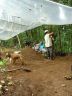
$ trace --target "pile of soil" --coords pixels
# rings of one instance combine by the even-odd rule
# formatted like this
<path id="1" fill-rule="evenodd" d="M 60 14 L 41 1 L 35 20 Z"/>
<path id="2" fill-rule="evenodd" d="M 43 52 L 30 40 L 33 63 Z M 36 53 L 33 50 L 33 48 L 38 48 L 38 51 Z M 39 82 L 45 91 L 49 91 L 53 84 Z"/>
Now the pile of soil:
<path id="1" fill-rule="evenodd" d="M 66 75 L 70 75 L 71 74 L 71 70 L 70 67 L 71 69 L 72 60 L 72 56 L 56 57 L 53 61 L 45 59 L 41 54 L 36 52 L 32 49 L 27 47 L 27 48 L 22 49 L 21 52 L 23 56 L 24 65 L 21 65 L 21 62 L 19 61 L 15 64 L 11 65 L 13 64 L 7 66 L 7 68 L 11 69 L 21 67 L 21 66 L 26 68 L 30 68 L 31 70 L 31 72 L 27 72 L 23 70 L 18 70 L 10 72 L 4 73 L 7 75 L 5 76 L 10 76 L 12 77 L 13 85 L 9 86 L 9 87 L 8 91 L 1 95 L 4 96 L 72 96 L 72 80 L 67 80 L 64 78 Z M 0 73 L 0 79 L 3 79 L 4 78 L 4 74 L 2 73 Z"/>

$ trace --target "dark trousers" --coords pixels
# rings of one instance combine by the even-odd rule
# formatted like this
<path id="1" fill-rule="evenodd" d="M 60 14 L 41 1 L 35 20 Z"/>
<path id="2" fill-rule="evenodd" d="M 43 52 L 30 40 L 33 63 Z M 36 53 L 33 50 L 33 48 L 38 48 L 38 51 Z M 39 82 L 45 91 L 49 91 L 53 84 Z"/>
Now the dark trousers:
<path id="1" fill-rule="evenodd" d="M 52 46 L 50 47 L 46 47 L 47 51 L 47 56 L 48 58 L 53 60 L 53 47 Z"/>

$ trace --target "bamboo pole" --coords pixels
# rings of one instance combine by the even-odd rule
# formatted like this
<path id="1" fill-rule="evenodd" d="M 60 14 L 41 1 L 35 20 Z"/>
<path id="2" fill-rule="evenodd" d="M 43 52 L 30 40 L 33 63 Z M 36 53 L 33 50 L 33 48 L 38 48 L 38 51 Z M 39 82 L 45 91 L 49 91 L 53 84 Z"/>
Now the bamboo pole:
<path id="1" fill-rule="evenodd" d="M 17 35 L 18 42 L 21 49 L 21 44 L 19 36 Z"/>
<path id="2" fill-rule="evenodd" d="M 61 31 L 60 30 L 61 26 L 57 29 L 59 29 L 59 47 L 61 53 L 62 51 L 62 47 L 61 36 Z"/>

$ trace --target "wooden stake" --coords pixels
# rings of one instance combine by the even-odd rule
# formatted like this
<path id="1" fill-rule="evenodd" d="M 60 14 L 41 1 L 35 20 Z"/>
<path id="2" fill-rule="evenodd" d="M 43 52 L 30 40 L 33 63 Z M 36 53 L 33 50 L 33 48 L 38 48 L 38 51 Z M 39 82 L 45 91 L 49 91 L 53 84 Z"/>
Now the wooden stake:
<path id="1" fill-rule="evenodd" d="M 19 36 L 17 35 L 18 42 L 21 49 L 21 45 Z"/>

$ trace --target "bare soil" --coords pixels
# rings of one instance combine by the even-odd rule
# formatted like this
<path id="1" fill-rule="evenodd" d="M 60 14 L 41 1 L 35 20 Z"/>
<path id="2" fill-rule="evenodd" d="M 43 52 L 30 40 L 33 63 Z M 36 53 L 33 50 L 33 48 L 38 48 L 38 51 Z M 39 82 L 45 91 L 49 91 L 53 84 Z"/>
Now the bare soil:
<path id="1" fill-rule="evenodd" d="M 10 64 L 6 67 L 9 69 L 12 69 L 17 68 L 23 66 L 27 68 L 31 69 L 31 72 L 27 72 L 22 70 L 20 70 L 9 72 L 6 73 L 7 76 L 11 76 L 12 78 L 12 80 L 14 84 L 8 88 L 9 90 L 3 94 L 1 95 L 4 96 L 72 96 L 72 80 L 66 80 L 64 77 L 71 74 L 72 57 L 71 55 L 62 57 L 58 56 L 57 56 L 54 61 L 53 59 L 52 61 L 44 58 L 41 54 L 36 52 L 30 48 L 25 48 L 21 50 L 21 51 L 23 55 L 23 59 L 24 65 L 22 65 L 20 61 L 19 60 L 15 63 L 17 64 Z M 0 79 L 1 81 L 3 77 L 4 79 L 4 74 L 2 73 L 0 73 Z"/>

